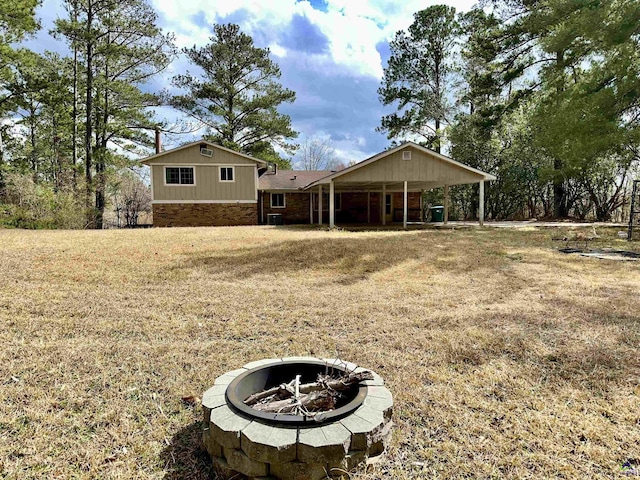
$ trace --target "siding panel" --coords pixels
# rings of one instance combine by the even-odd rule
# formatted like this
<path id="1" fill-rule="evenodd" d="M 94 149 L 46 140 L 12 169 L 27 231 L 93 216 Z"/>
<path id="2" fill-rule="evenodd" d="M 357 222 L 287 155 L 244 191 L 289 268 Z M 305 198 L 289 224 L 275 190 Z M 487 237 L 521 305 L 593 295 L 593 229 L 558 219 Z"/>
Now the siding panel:
<path id="1" fill-rule="evenodd" d="M 214 146 L 207 146 L 213 150 L 213 157 L 207 157 L 200 154 L 200 146 L 196 144 L 190 147 L 172 152 L 168 152 L 164 155 L 148 162 L 153 172 L 153 184 L 154 200 L 178 200 L 219 201 L 256 200 L 256 173 L 257 163 L 231 152 L 226 151 Z M 182 165 L 195 167 L 195 186 L 164 186 L 165 176 L 164 167 L 168 165 Z M 234 166 L 235 182 L 219 182 L 219 166 Z"/>
<path id="2" fill-rule="evenodd" d="M 449 183 L 470 183 L 480 181 L 482 176 L 446 162 L 424 152 L 409 147 L 412 153 L 412 160 L 402 160 L 402 150 L 340 177 L 334 181 L 338 184 L 342 182 L 399 182 L 403 181 Z"/>

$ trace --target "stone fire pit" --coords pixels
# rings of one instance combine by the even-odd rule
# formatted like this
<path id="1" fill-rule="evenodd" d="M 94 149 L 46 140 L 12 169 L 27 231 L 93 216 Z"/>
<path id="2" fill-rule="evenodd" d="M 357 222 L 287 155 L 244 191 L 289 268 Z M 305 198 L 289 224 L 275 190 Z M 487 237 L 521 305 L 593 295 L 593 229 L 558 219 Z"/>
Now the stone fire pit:
<path id="1" fill-rule="evenodd" d="M 295 374 L 302 374 L 302 381 L 314 381 L 318 373 L 335 370 L 339 373 L 357 372 L 365 370 L 352 363 L 334 359 L 322 359 L 310 357 L 290 357 L 252 362 L 239 369 L 228 372 L 216 379 L 213 386 L 203 394 L 204 423 L 203 442 L 219 474 L 225 479 L 238 478 L 240 474 L 252 479 L 317 480 L 329 477 L 338 477 L 352 469 L 357 465 L 382 453 L 390 436 L 393 401 L 391 393 L 385 388 L 383 379 L 372 371 L 374 379 L 365 381 L 346 393 L 346 397 L 333 411 L 321 414 L 314 418 L 285 414 L 260 412 L 241 403 L 247 396 L 289 380 Z"/>

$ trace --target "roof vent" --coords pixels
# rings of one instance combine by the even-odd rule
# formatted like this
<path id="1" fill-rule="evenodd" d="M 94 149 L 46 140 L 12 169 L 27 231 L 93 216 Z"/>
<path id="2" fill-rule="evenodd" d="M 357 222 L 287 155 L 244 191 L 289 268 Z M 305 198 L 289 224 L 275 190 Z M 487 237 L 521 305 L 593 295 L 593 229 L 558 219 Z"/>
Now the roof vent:
<path id="1" fill-rule="evenodd" d="M 295 175 L 290 179 L 293 181 L 297 179 L 297 176 Z"/>
<path id="2" fill-rule="evenodd" d="M 200 150 L 200 154 L 206 157 L 212 157 L 213 155 L 213 150 L 205 147 L 201 147 Z"/>
<path id="3" fill-rule="evenodd" d="M 410 151 L 407 150 L 402 152 L 402 159 L 405 160 L 411 160 L 411 151 Z"/>

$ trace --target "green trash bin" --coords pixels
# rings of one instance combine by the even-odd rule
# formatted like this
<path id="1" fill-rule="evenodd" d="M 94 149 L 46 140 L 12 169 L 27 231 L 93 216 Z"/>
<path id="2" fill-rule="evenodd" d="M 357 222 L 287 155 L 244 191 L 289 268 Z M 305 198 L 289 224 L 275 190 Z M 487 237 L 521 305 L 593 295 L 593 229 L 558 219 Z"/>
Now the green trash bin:
<path id="1" fill-rule="evenodd" d="M 443 222 L 444 220 L 444 206 L 434 206 L 430 208 L 431 216 L 431 222 Z"/>

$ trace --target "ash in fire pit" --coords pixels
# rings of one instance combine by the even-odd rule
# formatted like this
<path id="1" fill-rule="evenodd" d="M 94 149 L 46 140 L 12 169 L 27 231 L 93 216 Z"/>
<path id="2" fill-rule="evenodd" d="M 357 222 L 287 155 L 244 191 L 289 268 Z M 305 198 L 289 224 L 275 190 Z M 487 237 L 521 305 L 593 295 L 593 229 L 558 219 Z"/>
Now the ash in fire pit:
<path id="1" fill-rule="evenodd" d="M 298 357 L 252 362 L 241 369 L 223 374 L 203 396 L 205 418 L 204 443 L 219 473 L 226 479 L 240 473 L 250 478 L 263 477 L 286 480 L 316 480 L 350 470 L 358 464 L 382 453 L 391 431 L 392 398 L 381 377 L 374 373 L 347 362 L 331 359 Z M 327 404 L 326 396 L 333 398 Z"/>

